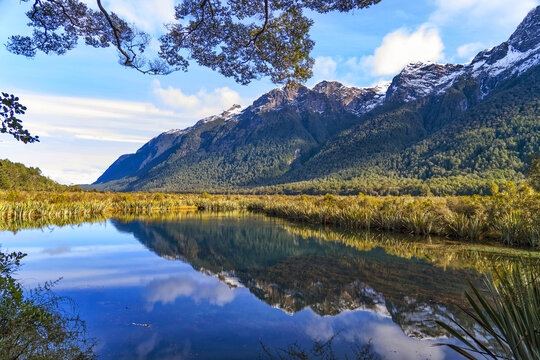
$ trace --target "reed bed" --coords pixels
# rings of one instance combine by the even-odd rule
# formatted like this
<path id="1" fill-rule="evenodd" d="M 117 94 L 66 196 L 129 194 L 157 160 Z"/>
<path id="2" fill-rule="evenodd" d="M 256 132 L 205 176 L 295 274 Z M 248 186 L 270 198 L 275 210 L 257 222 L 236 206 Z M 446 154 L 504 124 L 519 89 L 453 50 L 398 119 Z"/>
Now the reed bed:
<path id="1" fill-rule="evenodd" d="M 168 212 L 179 210 L 197 210 L 197 206 L 183 198 L 158 194 L 146 194 L 142 193 L 124 194 L 85 192 L 66 192 L 62 193 L 50 192 L 0 192 L 0 219 L 4 221 L 15 220 L 31 220 L 39 218 L 56 218 L 108 216 L 112 214 L 120 214 Z"/>
<path id="2" fill-rule="evenodd" d="M 313 224 L 331 225 L 349 229 L 372 229 L 421 235 L 435 235 L 470 241 L 498 241 L 506 246 L 540 248 L 540 195 L 525 187 L 510 193 L 498 193 L 492 196 L 434 197 L 377 197 L 361 195 L 355 196 L 334 196 L 329 194 L 325 196 L 235 195 L 134 193 L 118 193 L 85 191 L 63 192 L 24 192 L 20 191 L 0 192 L 0 228 L 9 229 L 15 223 L 49 220 L 60 222 L 70 218 L 104 218 L 121 214 L 155 214 L 187 210 L 222 211 L 248 211 L 287 219 L 291 221 Z"/>
<path id="3" fill-rule="evenodd" d="M 506 193 L 483 197 L 373 197 L 369 196 L 341 197 L 330 196 L 320 197 L 264 197 L 253 201 L 248 205 L 248 210 L 291 220 L 313 224 L 336 225 L 352 229 L 373 229 L 423 235 L 435 235 L 472 241 L 496 240 L 508 246 L 540 248 L 540 195 L 529 191 L 522 191 L 510 194 Z"/>

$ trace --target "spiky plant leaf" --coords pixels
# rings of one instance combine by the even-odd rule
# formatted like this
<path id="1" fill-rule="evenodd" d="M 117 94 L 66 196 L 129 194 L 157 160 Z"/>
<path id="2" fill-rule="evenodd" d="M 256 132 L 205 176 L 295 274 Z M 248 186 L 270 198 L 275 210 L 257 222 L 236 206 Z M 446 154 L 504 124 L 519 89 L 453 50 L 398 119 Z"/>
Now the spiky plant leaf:
<path id="1" fill-rule="evenodd" d="M 502 359 L 529 360 L 540 359 L 540 280 L 538 275 L 540 271 L 540 266 L 539 262 L 531 263 L 521 262 L 520 266 L 511 270 L 493 271 L 487 274 L 484 281 L 487 291 L 485 295 L 469 281 L 469 285 L 473 295 L 465 294 L 471 309 L 462 309 L 477 325 L 490 335 L 497 345 L 496 349 L 451 318 L 449 323 L 438 321 L 436 322 L 464 345 L 461 346 L 450 344 L 439 344 L 448 346 L 468 359 L 478 359 L 477 355 L 482 355 L 483 358 Z"/>

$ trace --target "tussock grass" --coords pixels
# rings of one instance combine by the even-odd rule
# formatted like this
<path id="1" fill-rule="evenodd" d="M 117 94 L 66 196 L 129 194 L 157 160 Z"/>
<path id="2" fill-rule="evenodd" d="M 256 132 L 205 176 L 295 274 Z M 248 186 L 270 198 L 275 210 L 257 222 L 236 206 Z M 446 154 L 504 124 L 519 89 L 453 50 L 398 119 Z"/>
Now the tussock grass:
<path id="1" fill-rule="evenodd" d="M 239 195 L 181 194 L 146 193 L 120 193 L 81 191 L 65 192 L 20 192 L 16 191 L 0 192 L 0 227 L 7 230 L 25 222 L 56 222 L 61 223 L 72 219 L 79 221 L 83 219 L 104 218 L 121 214 L 153 214 L 188 210 L 221 211 L 248 211 L 287 219 L 292 221 L 313 224 L 334 225 L 349 229 L 373 229 L 423 235 L 436 235 L 464 240 L 477 241 L 495 240 L 509 246 L 540 248 L 540 194 L 524 187 L 511 192 L 498 193 L 492 196 L 436 197 L 419 197 L 403 196 L 399 197 L 349 196 L 335 196 L 329 194 L 325 196 Z"/>

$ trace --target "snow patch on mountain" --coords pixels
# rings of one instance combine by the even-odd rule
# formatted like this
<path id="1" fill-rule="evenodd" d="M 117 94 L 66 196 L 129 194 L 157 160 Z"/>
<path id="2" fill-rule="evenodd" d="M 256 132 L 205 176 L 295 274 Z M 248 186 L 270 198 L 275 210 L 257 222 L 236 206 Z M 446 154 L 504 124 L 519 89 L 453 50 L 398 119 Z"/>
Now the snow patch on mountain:
<path id="1" fill-rule="evenodd" d="M 510 45 L 507 52 L 503 58 L 499 59 L 493 64 L 489 64 L 484 60 L 471 64 L 473 68 L 473 75 L 476 77 L 480 76 L 482 72 L 486 72 L 490 76 L 495 77 L 507 70 L 511 70 L 513 74 L 521 74 L 533 66 L 539 64 L 540 54 L 540 46 L 538 46 L 525 52 L 521 52 Z M 524 62 L 518 65 L 520 66 L 513 66 L 522 61 Z"/>
<path id="2" fill-rule="evenodd" d="M 397 101 L 408 102 L 433 94 L 443 94 L 463 73 L 463 65 L 428 63 L 418 62 L 407 66 L 394 78 L 386 94 L 386 101 Z"/>
<path id="3" fill-rule="evenodd" d="M 230 120 L 237 115 L 241 113 L 243 109 L 242 106 L 238 105 L 239 104 L 235 104 L 220 114 L 207 117 L 198 121 L 195 126 L 200 125 L 198 126 L 214 121 L 218 120 L 222 120 L 229 121 Z"/>
<path id="4" fill-rule="evenodd" d="M 501 80 L 520 75 L 532 67 L 540 64 L 540 6 L 531 11 L 507 41 L 493 48 L 480 52 L 470 63 L 462 65 L 427 63 L 415 63 L 407 66 L 394 78 L 386 96 L 386 100 L 409 102 L 430 95 L 442 95 L 459 80 L 465 77 L 470 76 L 478 81 L 481 89 L 481 97 L 484 97 L 492 91 Z"/>

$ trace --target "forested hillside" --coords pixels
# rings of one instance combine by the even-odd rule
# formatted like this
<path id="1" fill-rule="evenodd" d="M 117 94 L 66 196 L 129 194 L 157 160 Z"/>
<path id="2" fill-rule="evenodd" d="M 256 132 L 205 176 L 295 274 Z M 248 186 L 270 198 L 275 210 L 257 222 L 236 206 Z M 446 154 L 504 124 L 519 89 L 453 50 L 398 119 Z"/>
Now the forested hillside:
<path id="1" fill-rule="evenodd" d="M 490 192 L 491 185 L 523 180 L 532 157 L 540 152 L 540 7 L 536 7 L 525 19 L 507 41 L 491 49 L 480 52 L 470 63 L 465 65 L 418 63 L 407 66 L 389 83 L 370 88 L 349 87 L 336 82 L 323 81 L 311 89 L 304 87 L 275 89 L 262 96 L 244 110 L 236 106 L 216 116 L 209 117 L 186 129 L 168 131 L 153 139 L 135 153 L 121 156 L 94 184 L 97 189 L 193 192 L 198 191 L 234 192 L 336 193 L 349 194 L 361 192 L 372 194 L 485 194 Z"/>
<path id="2" fill-rule="evenodd" d="M 425 194 L 428 190 L 436 194 L 456 194 L 489 193 L 492 182 L 502 184 L 507 181 L 518 181 L 524 178 L 533 156 L 540 151 L 540 69 L 536 68 L 519 78 L 505 82 L 486 99 L 464 112 L 453 112 L 442 104 L 431 104 L 422 99 L 390 111 L 381 108 L 381 114 L 373 114 L 374 120 L 352 128 L 331 141 L 316 155 L 300 168 L 290 174 L 290 179 L 304 176 L 308 181 L 276 187 L 289 193 L 322 193 L 326 190 L 342 193 L 400 194 L 404 193 Z M 441 102 L 463 97 L 463 88 L 459 86 L 451 90 Z M 430 128 L 441 128 L 422 139 L 422 135 L 428 133 Z"/>
<path id="3" fill-rule="evenodd" d="M 68 188 L 67 186 L 61 185 L 50 179 L 42 175 L 40 170 L 36 168 L 27 167 L 19 163 L 14 163 L 8 160 L 0 160 L 0 190 L 64 190 Z"/>

